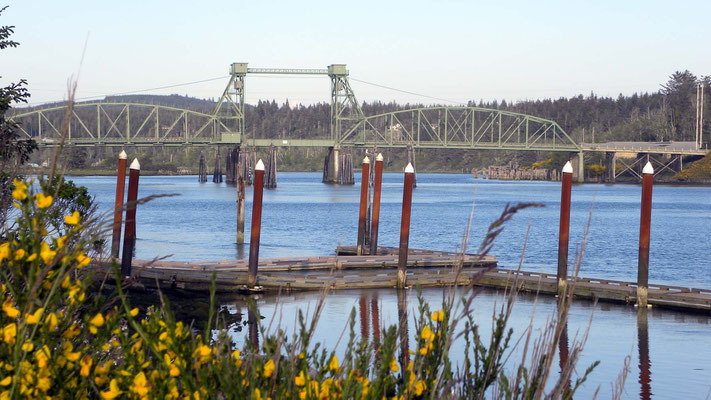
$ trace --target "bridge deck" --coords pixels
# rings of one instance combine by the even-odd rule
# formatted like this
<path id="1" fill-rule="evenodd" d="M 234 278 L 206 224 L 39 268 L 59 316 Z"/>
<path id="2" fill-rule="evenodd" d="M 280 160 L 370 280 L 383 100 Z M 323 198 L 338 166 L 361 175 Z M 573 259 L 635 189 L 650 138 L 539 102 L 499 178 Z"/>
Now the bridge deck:
<path id="1" fill-rule="evenodd" d="M 397 286 L 397 248 L 380 247 L 377 255 L 354 256 L 355 247 L 339 247 L 336 256 L 261 259 L 258 268 L 258 285 L 269 291 L 285 290 L 380 288 Z M 512 270 L 496 268 L 497 259 L 491 256 L 462 255 L 450 252 L 411 249 L 408 258 L 408 285 L 432 286 L 465 285 L 471 284 L 495 288 L 510 288 L 515 281 L 521 290 L 551 295 L 557 294 L 557 277 L 553 274 Z M 133 260 L 133 276 L 145 286 L 200 291 L 209 290 L 213 272 L 216 276 L 216 289 L 221 292 L 232 292 L 245 290 L 248 276 L 247 260 L 233 260 L 192 262 Z M 663 285 L 649 285 L 648 302 L 655 306 L 707 313 L 711 313 L 711 290 Z M 570 278 L 568 284 L 574 287 L 576 297 L 631 304 L 636 302 L 636 283 L 590 278 Z M 100 272 L 110 271 L 110 263 L 102 263 L 93 267 Z M 461 262 L 462 268 L 458 274 L 454 266 Z"/>

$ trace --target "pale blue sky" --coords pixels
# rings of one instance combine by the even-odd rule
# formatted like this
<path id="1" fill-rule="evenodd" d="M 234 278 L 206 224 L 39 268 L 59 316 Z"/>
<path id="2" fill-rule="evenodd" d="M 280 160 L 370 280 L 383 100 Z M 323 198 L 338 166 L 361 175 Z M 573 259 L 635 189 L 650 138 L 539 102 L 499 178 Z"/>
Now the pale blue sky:
<path id="1" fill-rule="evenodd" d="M 657 90 L 673 71 L 687 69 L 698 75 L 711 75 L 711 1 L 435 1 L 283 2 L 253 1 L 121 1 L 9 1 L 10 7 L 0 17 L 0 25 L 16 25 L 15 38 L 22 46 L 0 52 L 0 84 L 26 78 L 32 93 L 32 104 L 65 98 L 67 78 L 77 71 L 87 35 L 88 42 L 79 80 L 78 98 L 131 91 L 225 76 L 232 61 L 246 61 L 253 67 L 323 68 L 330 63 L 346 63 L 353 78 L 455 101 L 484 98 L 515 100 L 566 96 L 593 91 L 604 96 Z M 260 99 L 306 103 L 329 100 L 328 78 L 247 76 L 247 101 L 253 103 Z M 352 82 L 359 100 L 433 103 L 433 100 Z M 180 93 L 204 98 L 219 97 L 227 81 L 222 80 L 152 92 L 160 94 Z"/>

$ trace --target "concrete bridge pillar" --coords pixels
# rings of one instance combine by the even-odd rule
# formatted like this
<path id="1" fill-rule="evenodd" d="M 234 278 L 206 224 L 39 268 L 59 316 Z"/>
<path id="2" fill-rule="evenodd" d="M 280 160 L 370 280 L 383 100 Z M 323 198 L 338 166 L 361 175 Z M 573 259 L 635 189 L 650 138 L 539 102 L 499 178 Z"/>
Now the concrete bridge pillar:
<path id="1" fill-rule="evenodd" d="M 329 148 L 329 149 L 324 161 L 324 169 L 322 182 L 326 183 L 345 184 L 354 184 L 354 176 L 352 158 L 352 151 L 345 149 L 336 146 Z"/>
<path id="2" fill-rule="evenodd" d="M 573 174 L 573 178 L 575 182 L 582 183 L 584 182 L 584 154 L 581 150 L 580 152 L 574 155 L 571 159 L 571 163 L 574 167 Z"/>
<path id="3" fill-rule="evenodd" d="M 615 152 L 605 152 L 605 164 L 606 168 L 605 175 L 605 183 L 615 183 L 616 169 L 616 157 L 617 157 Z"/>
<path id="4" fill-rule="evenodd" d="M 675 172 L 682 172 L 683 170 L 683 162 L 682 158 L 683 158 L 681 154 L 677 155 L 673 155 L 677 157 L 675 164 Z"/>

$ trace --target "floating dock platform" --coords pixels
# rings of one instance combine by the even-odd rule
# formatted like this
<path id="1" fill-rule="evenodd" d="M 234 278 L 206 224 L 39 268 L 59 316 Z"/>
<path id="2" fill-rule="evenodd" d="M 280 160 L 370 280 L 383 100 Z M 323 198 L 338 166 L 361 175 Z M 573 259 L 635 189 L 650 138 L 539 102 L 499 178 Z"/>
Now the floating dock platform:
<path id="1" fill-rule="evenodd" d="M 398 259 L 397 248 L 379 247 L 377 254 L 356 256 L 354 246 L 338 247 L 334 256 L 262 259 L 258 263 L 257 283 L 263 291 L 379 288 L 396 287 Z M 450 252 L 410 249 L 408 254 L 407 273 L 407 285 L 425 287 L 458 285 L 472 285 L 501 289 L 511 288 L 515 281 L 519 290 L 550 295 L 557 295 L 557 278 L 555 274 L 521 271 L 497 268 L 497 259 L 493 256 L 483 256 Z M 247 291 L 248 275 L 248 260 L 233 260 L 193 262 L 134 260 L 132 264 L 132 277 L 144 287 L 201 291 L 209 290 L 214 273 L 217 292 L 234 292 Z M 706 313 L 711 313 L 711 290 L 649 284 L 648 303 L 654 306 Z M 636 283 L 612 280 L 577 277 L 568 279 L 568 287 L 574 287 L 574 297 L 603 301 L 634 304 L 636 300 Z M 109 262 L 93 266 L 101 276 L 112 269 Z"/>

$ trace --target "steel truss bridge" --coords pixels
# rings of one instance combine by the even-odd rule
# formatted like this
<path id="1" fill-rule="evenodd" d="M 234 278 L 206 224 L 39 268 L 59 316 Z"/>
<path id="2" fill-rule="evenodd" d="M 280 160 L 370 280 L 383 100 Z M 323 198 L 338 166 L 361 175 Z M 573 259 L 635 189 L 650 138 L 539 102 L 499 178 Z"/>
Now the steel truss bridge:
<path id="1" fill-rule="evenodd" d="M 584 171 L 583 152 L 603 152 L 608 155 L 612 182 L 621 172 L 615 172 L 616 154 L 661 154 L 668 158 L 705 154 L 708 150 L 703 149 L 701 134 L 698 142 L 662 143 L 621 142 L 588 144 L 576 142 L 554 121 L 529 115 L 493 109 L 462 106 L 439 106 L 401 110 L 368 116 L 364 114 L 350 85 L 345 64 L 333 64 L 324 69 L 249 68 L 247 63 L 232 63 L 229 80 L 214 109 L 191 110 L 152 104 L 101 102 L 77 103 L 70 112 L 62 106 L 15 112 L 9 119 L 19 122 L 21 137 L 34 139 L 42 147 L 58 146 L 66 129 L 65 146 L 138 146 L 231 145 L 246 144 L 254 146 L 351 148 L 356 147 L 444 149 L 481 149 L 575 152 L 578 161 L 575 175 L 582 176 Z M 245 136 L 245 83 L 248 74 L 324 75 L 330 79 L 330 109 L 329 132 L 326 136 L 303 139 L 252 137 Z M 623 172 L 637 167 L 625 165 Z M 669 167 L 669 162 L 664 162 L 665 169 Z"/>
<path id="2" fill-rule="evenodd" d="M 411 145 L 415 148 L 500 149 L 581 152 L 582 148 L 556 122 L 534 116 L 487 108 L 455 106 L 442 106 L 401 110 L 370 116 L 365 116 L 348 81 L 348 71 L 344 64 L 334 64 L 325 69 L 280 69 L 248 68 L 246 63 L 232 63 L 230 70 L 230 79 L 215 108 L 211 110 L 190 110 L 151 104 L 104 102 L 77 103 L 68 115 L 65 106 L 60 106 L 17 112 L 10 118 L 19 123 L 22 137 L 35 139 L 40 146 L 55 146 L 60 143 L 64 126 L 66 130 L 65 144 L 76 146 L 166 146 L 235 144 L 246 143 L 257 146 L 372 147 L 404 147 Z M 325 75 L 331 80 L 331 109 L 328 136 L 305 139 L 278 139 L 245 136 L 245 84 L 247 74 Z"/>

